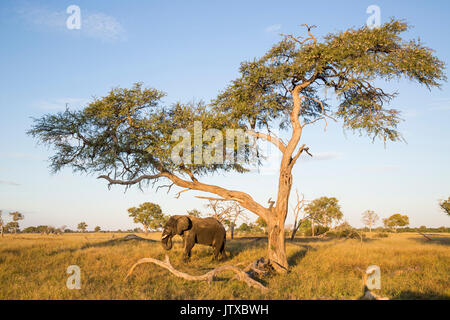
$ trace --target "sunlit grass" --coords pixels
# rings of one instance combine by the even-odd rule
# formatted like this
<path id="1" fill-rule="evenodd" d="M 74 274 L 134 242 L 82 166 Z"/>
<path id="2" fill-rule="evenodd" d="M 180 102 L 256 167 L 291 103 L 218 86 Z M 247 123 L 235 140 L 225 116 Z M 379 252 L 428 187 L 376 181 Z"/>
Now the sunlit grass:
<path id="1" fill-rule="evenodd" d="M 156 241 L 120 240 L 125 234 L 91 233 L 50 236 L 25 234 L 7 235 L 0 239 L 0 299 L 358 299 L 362 294 L 362 273 L 368 266 L 374 264 L 380 266 L 382 287 L 379 293 L 392 299 L 450 299 L 450 234 L 433 236 L 438 241 L 429 241 L 417 234 L 391 234 L 388 238 L 370 239 L 366 241 L 337 239 L 327 241 L 300 237 L 293 242 L 287 241 L 287 251 L 291 271 L 284 275 L 272 275 L 262 281 L 269 289 L 269 293 L 264 294 L 236 280 L 230 280 L 233 274 L 223 274 L 214 283 L 188 281 L 175 277 L 166 270 L 151 264 L 139 265 L 129 280 L 123 279 L 133 263 L 144 256 L 162 259 L 168 253 L 172 263 L 177 269 L 193 274 L 202 274 L 222 264 L 230 264 L 244 266 L 266 254 L 267 239 L 255 238 L 236 239 L 227 243 L 228 260 L 223 262 L 212 261 L 212 248 L 198 245 L 194 247 L 191 260 L 187 265 L 181 261 L 182 249 L 180 239 L 174 243 L 174 248 L 167 252 L 158 244 L 159 234 L 141 234 L 139 236 Z M 82 288 L 78 290 L 67 290 L 66 281 L 69 276 L 66 272 L 68 265 L 79 265 L 82 272 Z"/>

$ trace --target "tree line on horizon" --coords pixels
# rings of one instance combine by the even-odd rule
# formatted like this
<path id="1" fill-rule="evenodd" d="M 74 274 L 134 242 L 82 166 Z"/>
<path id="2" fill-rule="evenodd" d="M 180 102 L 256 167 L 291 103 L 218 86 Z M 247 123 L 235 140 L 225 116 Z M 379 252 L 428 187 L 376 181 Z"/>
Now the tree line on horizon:
<path id="1" fill-rule="evenodd" d="M 413 228 L 408 227 L 409 223 L 409 216 L 398 213 L 394 214 L 387 218 L 381 219 L 383 227 L 374 227 L 381 218 L 372 210 L 367 210 L 362 213 L 362 221 L 365 227 L 361 228 L 354 228 L 346 221 L 342 222 L 343 214 L 336 198 L 323 196 L 306 203 L 304 196 L 301 200 L 297 191 L 297 202 L 293 211 L 295 224 L 286 226 L 286 233 L 292 239 L 299 233 L 304 236 L 318 236 L 334 230 L 351 230 L 384 232 L 388 231 L 403 232 L 450 232 L 450 228 L 442 226 L 438 228 L 431 228 L 424 226 Z M 211 213 L 205 215 L 197 209 L 186 210 L 188 215 L 198 217 L 212 216 L 224 224 L 233 240 L 235 231 L 241 233 L 267 233 L 267 223 L 259 217 L 254 222 L 250 222 L 245 210 L 233 201 L 222 201 L 207 198 L 208 202 L 205 207 Z M 161 231 L 164 225 L 171 216 L 163 213 L 161 208 L 157 203 L 145 202 L 136 207 L 132 207 L 127 210 L 134 223 L 141 224 L 143 228 L 110 231 L 102 230 L 100 226 L 96 226 L 92 232 L 115 232 L 144 233 Z M 12 221 L 5 224 L 0 209 L 0 228 L 1 236 L 5 233 L 29 233 L 56 234 L 80 232 L 87 232 L 88 223 L 84 222 L 77 223 L 77 231 L 69 229 L 65 225 L 58 228 L 46 225 L 30 226 L 20 230 L 18 221 L 23 220 L 25 215 L 17 211 L 9 213 Z M 450 216 L 450 197 L 446 200 L 440 200 L 439 207 Z M 299 217 L 302 212 L 303 218 Z"/>

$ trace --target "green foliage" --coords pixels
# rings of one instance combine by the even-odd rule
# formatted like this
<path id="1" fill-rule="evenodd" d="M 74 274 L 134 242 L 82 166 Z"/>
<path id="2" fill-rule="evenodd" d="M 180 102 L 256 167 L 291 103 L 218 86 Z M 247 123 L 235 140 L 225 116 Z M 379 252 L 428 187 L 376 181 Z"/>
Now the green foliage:
<path id="1" fill-rule="evenodd" d="M 344 127 L 387 140 L 400 140 L 400 135 L 396 128 L 399 121 L 399 111 L 394 109 L 387 109 L 386 105 L 395 95 L 374 86 L 377 80 L 390 80 L 405 77 L 431 88 L 440 86 L 440 81 L 445 81 L 444 64 L 434 55 L 432 50 L 422 45 L 419 40 L 405 41 L 399 36 L 408 29 L 407 23 L 391 20 L 379 28 L 369 29 L 365 27 L 329 34 L 320 43 L 313 38 L 301 44 L 296 38 L 287 36 L 273 47 L 261 58 L 241 64 L 239 77 L 209 105 L 202 103 L 178 104 L 168 107 L 162 105 L 163 92 L 152 88 L 143 88 L 141 83 L 137 83 L 130 89 L 116 88 L 103 98 L 96 98 L 81 111 L 65 111 L 35 119 L 29 134 L 56 150 L 50 161 L 51 169 L 55 172 L 68 165 L 76 171 L 105 174 L 112 171 L 113 178 L 141 184 L 137 177 L 165 172 L 184 175 L 189 171 L 196 175 L 210 174 L 219 170 L 245 172 L 247 164 L 260 163 L 262 158 L 259 152 L 253 152 L 252 147 L 231 150 L 244 161 L 238 164 L 228 161 L 218 164 L 173 163 L 170 152 L 179 141 L 173 141 L 172 137 L 176 129 L 185 128 L 189 130 L 193 142 L 193 121 L 202 121 L 202 133 L 213 128 L 223 133 L 228 129 L 236 128 L 247 129 L 259 127 L 269 128 L 279 124 L 283 129 L 289 126 L 292 107 L 292 91 L 295 86 L 302 85 L 302 108 L 299 116 L 304 124 L 324 116 L 325 111 L 329 117 L 342 118 Z M 335 106 L 330 105 L 319 96 L 325 87 L 332 89 L 339 96 L 339 103 Z M 215 145 L 215 139 L 203 142 L 203 147 Z M 191 163 L 195 153 L 190 152 Z M 224 145 L 223 154 L 227 151 Z"/>
<path id="2" fill-rule="evenodd" d="M 448 215 L 450 215 L 450 197 L 446 200 L 442 200 L 439 204 L 440 208 Z"/>
<path id="3" fill-rule="evenodd" d="M 84 222 L 80 222 L 77 227 L 77 229 L 81 231 L 81 232 L 85 232 L 86 230 L 88 225 Z"/>
<path id="4" fill-rule="evenodd" d="M 99 226 L 97 226 L 94 228 L 94 232 L 100 232 L 101 231 L 101 227 Z"/>
<path id="5" fill-rule="evenodd" d="M 256 224 L 252 223 L 247 223 L 243 222 L 236 230 L 237 232 L 248 233 L 255 233 L 262 232 L 262 228 Z"/>
<path id="6" fill-rule="evenodd" d="M 181 128 L 189 130 L 193 142 L 193 121 L 202 121 L 202 132 L 213 128 L 223 132 L 227 129 L 238 128 L 224 115 L 219 115 L 213 112 L 204 103 L 182 105 L 176 104 L 170 107 L 161 106 L 161 100 L 166 94 L 153 88 L 143 88 L 141 83 L 136 83 L 131 89 L 115 88 L 108 95 L 100 99 L 94 99 L 84 110 L 76 111 L 65 110 L 56 114 L 48 114 L 39 119 L 34 119 L 34 126 L 28 133 L 54 148 L 56 152 L 50 159 L 52 171 L 56 172 L 66 166 L 71 166 L 75 171 L 104 173 L 113 172 L 115 177 L 132 180 L 140 175 L 166 172 L 185 174 L 188 169 L 199 175 L 222 169 L 226 171 L 234 169 L 240 172 L 245 171 L 240 165 L 227 163 L 206 165 L 193 164 L 194 148 L 191 149 L 191 164 L 186 163 L 176 164 L 172 160 L 172 148 L 180 142 L 172 140 L 176 129 Z M 203 141 L 204 146 L 213 144 L 215 141 Z M 250 160 L 248 150 L 247 156 L 243 155 L 242 159 Z"/>
<path id="7" fill-rule="evenodd" d="M 200 211 L 196 209 L 191 209 L 193 210 L 189 210 L 187 211 L 188 215 L 196 217 L 200 217 L 201 216 L 201 212 Z"/>
<path id="8" fill-rule="evenodd" d="M 381 232 L 377 233 L 373 236 L 376 238 L 385 238 L 389 237 L 389 234 L 385 232 Z"/>
<path id="9" fill-rule="evenodd" d="M 266 228 L 267 226 L 267 224 L 265 220 L 260 217 L 258 217 L 258 218 L 255 222 L 256 226 L 260 227 L 261 228 Z"/>
<path id="10" fill-rule="evenodd" d="M 259 59 L 242 63 L 240 69 L 241 77 L 234 81 L 218 98 L 215 103 L 219 111 L 230 114 L 236 121 L 247 122 L 251 128 L 265 127 L 276 119 L 282 128 L 288 124 L 288 113 L 292 108 L 291 92 L 296 85 L 307 84 L 300 94 L 308 97 L 302 101 L 302 108 L 300 116 L 306 123 L 323 116 L 324 112 L 343 120 L 344 127 L 364 133 L 374 138 L 379 137 L 385 140 L 400 140 L 400 134 L 395 130 L 399 120 L 399 112 L 384 107 L 395 95 L 374 86 L 376 79 L 389 80 L 405 77 L 428 87 L 440 86 L 439 81 L 446 79 L 443 72 L 444 64 L 434 56 L 432 50 L 422 45 L 419 40 L 405 41 L 399 36 L 409 28 L 405 22 L 391 20 L 379 28 L 369 29 L 365 26 L 358 29 L 350 29 L 344 32 L 332 33 L 325 36 L 323 42 L 317 42 L 314 37 L 302 43 L 295 37 L 287 36 Z M 325 102 L 320 106 L 320 93 L 324 87 L 331 88 L 339 97 L 339 103 L 335 108 Z"/>
<path id="11" fill-rule="evenodd" d="M 325 197 L 325 196 L 316 199 L 307 204 L 304 209 L 305 213 L 312 219 L 316 222 L 326 227 L 330 227 L 333 222 L 337 222 L 342 219 L 343 215 L 340 208 L 338 201 L 335 197 Z"/>
<path id="12" fill-rule="evenodd" d="M 326 234 L 327 237 L 336 238 L 347 238 L 358 239 L 365 238 L 365 235 L 361 233 L 350 225 L 348 222 L 345 222 L 340 225 L 336 227 L 333 231 L 328 231 Z"/>
<path id="13" fill-rule="evenodd" d="M 23 220 L 24 219 L 24 215 L 22 213 L 15 211 L 17 212 L 11 212 L 9 213 L 12 218 L 12 220 L 16 222 L 20 220 Z"/>
<path id="14" fill-rule="evenodd" d="M 18 230 L 19 232 L 19 223 L 15 221 L 14 221 L 7 223 L 4 227 L 4 232 L 7 233 L 17 233 Z"/>
<path id="15" fill-rule="evenodd" d="M 149 202 L 145 202 L 137 207 L 128 208 L 129 216 L 132 217 L 134 222 L 142 224 L 144 227 L 147 233 L 149 229 L 152 230 L 156 230 L 164 226 L 168 218 L 164 215 L 159 205 L 154 203 Z"/>
<path id="16" fill-rule="evenodd" d="M 383 223 L 387 228 L 391 228 L 395 229 L 399 227 L 403 227 L 409 225 L 409 218 L 407 215 L 395 214 L 389 217 L 390 218 L 383 219 Z"/>

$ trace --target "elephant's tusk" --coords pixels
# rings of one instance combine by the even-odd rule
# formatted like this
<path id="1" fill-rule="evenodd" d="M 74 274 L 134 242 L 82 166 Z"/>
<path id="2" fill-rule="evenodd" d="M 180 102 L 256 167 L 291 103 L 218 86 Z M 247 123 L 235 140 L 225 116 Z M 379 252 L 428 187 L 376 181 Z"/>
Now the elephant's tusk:
<path id="1" fill-rule="evenodd" d="M 162 236 L 161 240 L 163 240 L 168 237 L 169 237 L 168 233 L 167 235 Z"/>

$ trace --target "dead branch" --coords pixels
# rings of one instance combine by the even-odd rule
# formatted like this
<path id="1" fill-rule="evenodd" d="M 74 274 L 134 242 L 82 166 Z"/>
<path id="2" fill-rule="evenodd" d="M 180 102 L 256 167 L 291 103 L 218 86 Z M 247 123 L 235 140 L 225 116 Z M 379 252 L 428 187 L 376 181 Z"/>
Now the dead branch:
<path id="1" fill-rule="evenodd" d="M 215 276 L 219 273 L 226 271 L 231 271 L 237 274 L 233 279 L 236 278 L 241 281 L 245 282 L 248 286 L 259 289 L 264 292 L 268 292 L 268 288 L 264 286 L 260 283 L 250 277 L 247 273 L 240 269 L 234 266 L 228 265 L 221 266 L 208 272 L 205 274 L 196 276 L 192 275 L 176 270 L 171 264 L 167 254 L 164 261 L 152 258 L 143 258 L 137 261 L 131 268 L 127 274 L 126 279 L 130 277 L 137 266 L 143 263 L 153 263 L 161 267 L 166 269 L 176 276 L 187 280 L 194 281 L 208 281 L 209 284 L 213 281 Z"/>
<path id="2" fill-rule="evenodd" d="M 269 207 L 269 209 L 272 209 L 275 203 L 275 201 L 273 201 L 270 197 L 268 201 Z"/>
<path id="3" fill-rule="evenodd" d="M 191 188 L 187 188 L 187 189 L 182 190 L 176 194 L 175 198 L 179 199 L 178 198 L 180 197 L 181 193 L 191 190 L 193 190 Z"/>

